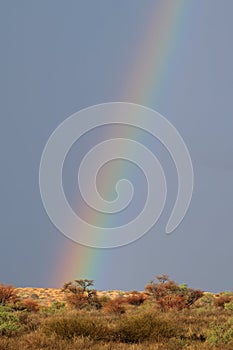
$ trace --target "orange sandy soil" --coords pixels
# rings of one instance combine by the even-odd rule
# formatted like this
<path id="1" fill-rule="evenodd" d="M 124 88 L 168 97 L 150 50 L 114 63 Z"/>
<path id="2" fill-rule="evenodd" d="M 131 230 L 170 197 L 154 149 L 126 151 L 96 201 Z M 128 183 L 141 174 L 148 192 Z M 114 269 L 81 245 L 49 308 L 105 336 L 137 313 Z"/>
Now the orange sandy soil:
<path id="1" fill-rule="evenodd" d="M 33 299 L 38 302 L 41 306 L 48 306 L 57 301 L 60 302 L 65 302 L 65 296 L 64 292 L 61 291 L 61 289 L 48 288 L 33 288 L 27 287 L 25 288 L 16 288 L 19 296 L 23 299 L 29 299 L 27 298 Z M 100 296 L 106 295 L 112 298 L 119 296 L 127 296 L 132 293 L 121 291 L 116 290 L 112 291 L 99 291 L 96 293 Z"/>

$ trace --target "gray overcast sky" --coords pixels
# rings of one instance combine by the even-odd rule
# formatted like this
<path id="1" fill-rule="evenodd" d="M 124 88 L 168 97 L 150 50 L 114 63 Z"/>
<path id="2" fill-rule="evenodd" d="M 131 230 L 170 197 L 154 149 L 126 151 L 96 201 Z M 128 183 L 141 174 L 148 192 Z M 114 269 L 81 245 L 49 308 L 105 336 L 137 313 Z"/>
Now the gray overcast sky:
<path id="1" fill-rule="evenodd" d="M 160 92 L 146 104 L 168 118 L 182 134 L 190 151 L 195 171 L 195 188 L 190 208 L 183 222 L 172 236 L 165 236 L 164 229 L 172 206 L 177 184 L 176 174 L 169 160 L 162 156 L 171 194 L 171 199 L 157 225 L 142 238 L 132 244 L 117 249 L 97 250 L 80 246 L 64 237 L 51 223 L 42 205 L 38 185 L 38 172 L 40 159 L 43 148 L 52 131 L 68 116 L 85 107 L 104 102 L 121 101 L 144 103 L 144 99 L 124 90 L 126 77 L 139 53 L 145 27 L 152 8 L 161 1 L 141 0 L 57 1 L 1 0 L 0 5 L 0 28 L 1 50 L 0 62 L 1 160 L 1 189 L 0 206 L 1 218 L 0 241 L 0 281 L 20 286 L 59 286 L 67 279 L 78 277 L 94 278 L 96 289 L 143 289 L 146 283 L 156 274 L 165 273 L 181 283 L 185 282 L 194 287 L 212 291 L 232 289 L 233 237 L 233 136 L 233 109 L 232 105 L 233 89 L 233 41 L 233 2 L 229 0 L 189 0 L 190 6 L 180 27 L 182 42 L 173 58 L 171 50 L 166 78 Z M 64 184 L 71 202 L 75 181 L 74 166 L 78 158 L 73 147 L 67 160 Z M 70 251 L 77 252 L 76 264 L 82 264 L 84 259 L 100 266 L 90 267 L 88 276 L 76 276 L 74 267 L 68 267 Z M 99 137 L 91 134 L 83 142 L 83 149 L 98 141 Z M 155 142 L 154 150 L 162 154 L 161 144 Z M 144 181 L 135 169 L 136 180 L 141 185 Z M 59 270 L 63 264 L 67 272 L 67 276 Z M 150 143 L 145 135 L 144 141 Z"/>

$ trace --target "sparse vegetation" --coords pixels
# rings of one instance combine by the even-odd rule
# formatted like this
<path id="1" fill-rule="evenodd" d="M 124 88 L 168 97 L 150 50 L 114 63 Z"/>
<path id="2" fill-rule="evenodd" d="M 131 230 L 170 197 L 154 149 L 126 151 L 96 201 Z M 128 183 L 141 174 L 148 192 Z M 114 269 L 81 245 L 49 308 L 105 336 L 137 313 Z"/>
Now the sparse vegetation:
<path id="1" fill-rule="evenodd" d="M 233 350 L 233 292 L 220 293 L 216 295 L 189 288 L 186 284 L 179 285 L 165 275 L 161 275 L 147 285 L 144 292 L 106 292 L 102 294 L 93 289 L 93 280 L 78 280 L 66 283 L 61 291 L 57 293 L 60 300 L 56 300 L 55 294 L 50 294 L 51 302 L 48 304 L 49 290 L 31 290 L 31 294 L 19 292 L 12 286 L 0 285 L 0 350 L 38 350 L 42 349 L 55 350 L 82 350 L 87 349 L 102 350 L 145 350 L 179 350 L 183 349 L 194 350 L 218 350 Z"/>

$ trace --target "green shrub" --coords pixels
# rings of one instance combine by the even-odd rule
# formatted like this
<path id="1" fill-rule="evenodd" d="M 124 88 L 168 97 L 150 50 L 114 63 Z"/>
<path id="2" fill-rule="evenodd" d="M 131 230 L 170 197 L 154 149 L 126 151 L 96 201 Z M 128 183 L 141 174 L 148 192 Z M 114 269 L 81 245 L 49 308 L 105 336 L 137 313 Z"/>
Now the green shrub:
<path id="1" fill-rule="evenodd" d="M 232 300 L 229 302 L 224 304 L 224 308 L 227 310 L 231 310 L 232 312 L 233 308 L 233 300 Z"/>
<path id="2" fill-rule="evenodd" d="M 233 292 L 231 291 L 224 291 L 226 292 L 221 292 L 220 295 L 223 296 L 229 296 L 233 297 Z"/>
<path id="3" fill-rule="evenodd" d="M 19 330 L 20 332 L 21 328 L 18 316 L 17 316 L 11 312 L 5 311 L 1 311 L 0 314 L 0 335 L 10 336 L 16 334 Z"/>
<path id="4" fill-rule="evenodd" d="M 207 293 L 205 294 L 194 303 L 195 307 L 199 308 L 210 309 L 214 306 L 214 298 L 213 294 L 209 293 Z"/>
<path id="5" fill-rule="evenodd" d="M 54 301 L 56 302 L 53 302 L 50 306 L 41 308 L 41 313 L 45 315 L 49 315 L 61 312 L 62 311 L 65 309 L 66 305 L 64 302 Z"/>
<path id="6" fill-rule="evenodd" d="M 4 306 L 0 304 L 0 314 L 6 312 L 12 312 L 13 311 L 11 307 L 9 306 L 11 305 L 5 306 Z"/>
<path id="7" fill-rule="evenodd" d="M 223 344 L 232 344 L 232 348 L 233 346 L 233 320 L 232 318 L 227 321 L 227 322 L 220 324 L 217 325 L 215 324 L 212 325 L 208 335 L 207 340 L 211 345 L 213 345 L 217 346 Z"/>

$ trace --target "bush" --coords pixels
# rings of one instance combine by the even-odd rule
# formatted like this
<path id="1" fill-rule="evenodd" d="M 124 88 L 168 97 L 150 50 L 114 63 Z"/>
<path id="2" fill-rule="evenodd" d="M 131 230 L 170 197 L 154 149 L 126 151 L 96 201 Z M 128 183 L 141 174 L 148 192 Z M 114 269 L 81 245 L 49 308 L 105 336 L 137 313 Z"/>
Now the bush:
<path id="1" fill-rule="evenodd" d="M 16 315 L 11 312 L 5 311 L 1 311 L 0 314 L 0 335 L 11 336 L 15 334 L 23 328 L 20 325 L 19 319 Z"/>
<path id="2" fill-rule="evenodd" d="M 233 299 L 233 297 L 228 295 L 220 295 L 219 297 L 215 298 L 214 303 L 215 306 L 220 308 L 224 309 L 225 305 L 226 304 L 232 301 Z"/>
<path id="3" fill-rule="evenodd" d="M 79 293 L 77 294 L 72 294 L 66 295 L 66 300 L 68 305 L 76 309 L 82 309 L 88 306 L 88 301 L 87 296 L 83 293 Z"/>
<path id="4" fill-rule="evenodd" d="M 229 319 L 228 321 L 222 324 L 216 325 L 212 325 L 208 335 L 207 340 L 211 345 L 213 345 L 217 346 L 223 344 L 232 344 L 232 348 L 233 346 L 233 319 Z"/>
<path id="5" fill-rule="evenodd" d="M 171 309 L 176 310 L 180 310 L 184 309 L 187 305 L 187 299 L 185 296 L 173 295 L 167 295 L 157 300 L 157 305 L 160 310 L 164 312 L 171 310 Z"/>
<path id="6" fill-rule="evenodd" d="M 44 328 L 44 332 L 48 335 L 55 333 L 56 334 L 63 339 L 72 339 L 75 337 L 88 337 L 93 340 L 110 340 L 111 334 L 107 324 L 104 320 L 98 318 L 98 320 L 94 320 L 91 316 L 83 315 L 75 314 L 77 315 L 71 315 L 67 317 L 54 317 L 48 320 L 47 321 Z"/>
<path id="7" fill-rule="evenodd" d="M 28 298 L 30 299 L 25 299 L 18 302 L 12 305 L 12 307 L 14 310 L 23 311 L 33 312 L 37 312 L 41 309 L 40 308 L 38 304 L 35 300 Z"/>
<path id="8" fill-rule="evenodd" d="M 229 302 L 224 304 L 224 308 L 227 310 L 233 311 L 233 300 L 232 300 Z"/>
<path id="9" fill-rule="evenodd" d="M 101 305 L 103 307 L 107 305 L 111 299 L 108 295 L 103 295 L 98 297 L 99 302 Z"/>
<path id="10" fill-rule="evenodd" d="M 231 291 L 224 291 L 226 292 L 221 292 L 220 295 L 223 296 L 229 296 L 233 297 L 233 292 Z"/>
<path id="11" fill-rule="evenodd" d="M 155 314 L 151 313 L 144 313 L 142 314 L 136 315 L 129 317 L 125 317 L 121 318 L 119 324 L 116 329 L 116 340 L 127 343 L 137 343 L 142 342 L 148 340 L 152 340 L 158 342 L 164 341 L 169 339 L 177 334 L 176 328 L 170 322 L 163 320 L 159 319 Z"/>
<path id="12" fill-rule="evenodd" d="M 106 304 L 104 308 L 104 310 L 105 312 L 110 314 L 112 313 L 118 315 L 124 314 L 126 310 L 124 305 L 125 303 L 125 301 L 123 297 L 116 297 L 116 298 L 109 300 Z"/>
<path id="13" fill-rule="evenodd" d="M 199 299 L 204 295 L 203 291 L 199 290 L 195 290 L 195 289 L 188 288 L 186 292 L 183 294 L 187 297 L 187 301 L 186 304 L 188 307 L 192 305 Z"/>
<path id="14" fill-rule="evenodd" d="M 18 297 L 16 289 L 11 285 L 0 284 L 0 303 L 1 305 L 5 305 L 7 304 L 16 302 L 18 299 Z"/>
<path id="15" fill-rule="evenodd" d="M 125 298 L 125 302 L 131 304 L 131 305 L 140 306 L 147 298 L 147 296 L 143 293 L 135 293 Z"/>
<path id="16" fill-rule="evenodd" d="M 53 302 L 50 306 L 41 308 L 41 312 L 45 315 L 46 315 L 49 314 L 47 315 L 58 313 L 65 309 L 66 305 L 64 302 L 54 301 L 56 302 Z"/>
<path id="17" fill-rule="evenodd" d="M 200 308 L 210 309 L 210 308 L 214 306 L 214 298 L 213 294 L 207 293 L 205 294 L 195 302 L 195 307 Z"/>

